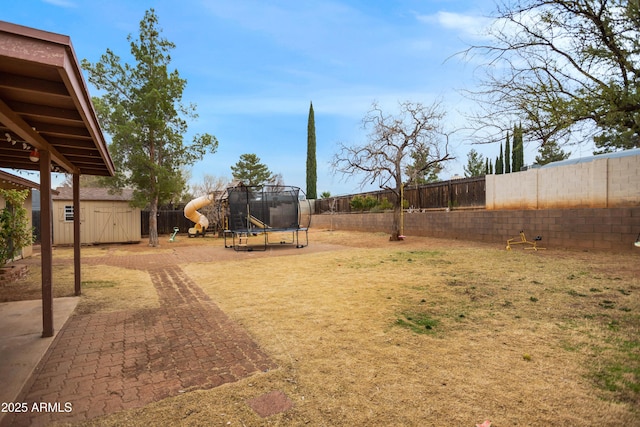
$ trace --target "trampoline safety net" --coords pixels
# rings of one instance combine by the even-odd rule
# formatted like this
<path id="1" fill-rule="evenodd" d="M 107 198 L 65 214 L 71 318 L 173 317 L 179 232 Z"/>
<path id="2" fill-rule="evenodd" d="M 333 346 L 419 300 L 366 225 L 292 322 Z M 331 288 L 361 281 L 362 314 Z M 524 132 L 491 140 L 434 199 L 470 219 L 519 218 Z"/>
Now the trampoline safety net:
<path id="1" fill-rule="evenodd" d="M 301 244 L 298 235 L 300 231 L 304 231 L 306 239 L 311 217 L 309 203 L 300 188 L 291 186 L 263 185 L 265 186 L 240 186 L 228 188 L 228 232 L 234 239 L 233 247 L 237 250 L 241 246 L 245 246 L 249 236 L 259 233 L 264 234 L 264 247 L 269 244 L 268 233 L 275 233 L 292 232 L 291 242 L 281 240 L 277 243 L 295 243 L 297 247 L 303 247 L 307 244 Z"/>

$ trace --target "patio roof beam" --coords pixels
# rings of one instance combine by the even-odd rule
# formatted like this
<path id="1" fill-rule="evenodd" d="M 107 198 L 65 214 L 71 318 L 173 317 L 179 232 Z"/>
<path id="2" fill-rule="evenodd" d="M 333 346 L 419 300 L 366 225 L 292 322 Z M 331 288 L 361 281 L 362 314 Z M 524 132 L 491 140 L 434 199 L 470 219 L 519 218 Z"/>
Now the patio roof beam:
<path id="1" fill-rule="evenodd" d="M 48 151 L 51 156 L 51 160 L 63 168 L 69 173 L 79 173 L 79 169 L 75 166 L 54 148 L 35 130 L 10 108 L 4 101 L 0 99 L 0 122 L 4 123 L 10 130 L 32 146 L 41 151 Z"/>

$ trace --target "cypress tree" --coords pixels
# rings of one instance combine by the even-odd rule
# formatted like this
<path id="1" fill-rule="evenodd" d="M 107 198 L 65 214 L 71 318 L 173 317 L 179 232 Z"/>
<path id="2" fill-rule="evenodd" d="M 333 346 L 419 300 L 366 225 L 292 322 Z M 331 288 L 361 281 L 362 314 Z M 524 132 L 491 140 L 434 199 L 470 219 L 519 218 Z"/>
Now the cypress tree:
<path id="1" fill-rule="evenodd" d="M 520 140 L 519 148 L 518 153 L 519 151 L 519 163 L 521 168 L 524 167 L 525 163 L 524 158 L 524 150 L 523 131 L 521 123 L 519 126 L 519 142 Z"/>
<path id="2" fill-rule="evenodd" d="M 306 173 L 306 194 L 309 199 L 317 199 L 317 174 L 316 151 L 316 144 L 315 123 L 313 106 L 311 101 L 308 118 L 307 152 Z"/>
<path id="3" fill-rule="evenodd" d="M 524 164 L 523 134 L 522 129 L 522 124 L 518 125 L 514 125 L 513 138 L 512 167 L 513 171 L 520 171 Z"/>
<path id="4" fill-rule="evenodd" d="M 510 173 L 511 171 L 511 166 L 510 168 L 511 160 L 510 143 L 509 132 L 507 132 L 506 141 L 505 141 L 504 162 L 504 173 Z"/>
<path id="5" fill-rule="evenodd" d="M 503 147 L 501 143 L 500 145 L 500 151 L 499 156 L 496 161 L 496 174 L 503 174 L 504 172 L 504 164 Z"/>

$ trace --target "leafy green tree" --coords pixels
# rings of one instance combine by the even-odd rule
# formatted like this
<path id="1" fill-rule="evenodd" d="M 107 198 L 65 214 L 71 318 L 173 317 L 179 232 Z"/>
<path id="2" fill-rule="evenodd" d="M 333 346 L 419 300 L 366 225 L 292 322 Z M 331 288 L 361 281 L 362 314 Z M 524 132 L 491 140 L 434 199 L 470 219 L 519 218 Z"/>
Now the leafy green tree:
<path id="1" fill-rule="evenodd" d="M 352 210 L 357 211 L 368 211 L 379 212 L 390 209 L 393 209 L 393 205 L 386 197 L 379 201 L 378 199 L 374 197 L 369 195 L 365 196 L 360 195 L 356 195 L 351 199 L 350 204 Z"/>
<path id="2" fill-rule="evenodd" d="M 80 187 L 85 188 L 110 188 L 110 182 L 103 177 L 91 175 L 80 175 L 79 178 Z M 63 182 L 62 181 L 62 186 L 69 187 L 73 187 L 73 174 L 65 174 L 65 178 Z"/>
<path id="3" fill-rule="evenodd" d="M 550 141 L 564 141 L 579 131 L 592 134 L 597 147 L 603 152 L 640 147 L 640 2 L 636 0 L 520 0 L 499 2 L 495 15 L 496 23 L 489 29 L 492 40 L 489 44 L 475 46 L 464 53 L 485 55 L 487 65 L 483 82 L 474 94 L 484 104 L 482 122 L 505 130 L 502 120 L 512 120 L 514 115 L 523 118 L 527 136 L 545 146 Z"/>
<path id="4" fill-rule="evenodd" d="M 557 161 L 568 159 L 571 154 L 570 152 L 564 152 L 560 147 L 555 141 L 549 141 L 544 145 L 539 148 L 539 155 L 537 155 L 535 159 L 535 164 L 542 165 Z"/>
<path id="5" fill-rule="evenodd" d="M 350 202 L 351 208 L 355 211 L 368 211 L 372 209 L 378 205 L 378 201 L 376 198 L 369 195 L 365 196 L 359 195 L 355 195 Z"/>
<path id="6" fill-rule="evenodd" d="M 4 266 L 8 261 L 13 259 L 21 253 L 21 249 L 33 243 L 33 230 L 28 227 L 27 209 L 24 207 L 24 203 L 29 194 L 29 190 L 0 189 L 0 196 L 5 200 L 5 206 L 0 213 L 0 266 Z"/>
<path id="7" fill-rule="evenodd" d="M 235 165 L 231 167 L 233 178 L 240 181 L 249 186 L 262 185 L 267 183 L 273 181 L 276 176 L 271 173 L 266 165 L 262 164 L 259 157 L 254 154 L 242 154 L 239 160 Z"/>
<path id="8" fill-rule="evenodd" d="M 420 185 L 439 181 L 439 173 L 442 172 L 443 166 L 440 164 L 435 164 L 428 166 L 430 159 L 428 147 L 419 147 L 410 153 L 410 158 L 414 161 L 405 167 L 405 173 L 409 178 L 413 185 Z"/>
<path id="9" fill-rule="evenodd" d="M 211 134 L 196 135 L 190 145 L 184 144 L 183 137 L 188 127 L 185 118 L 196 118 L 195 105 L 182 106 L 182 95 L 187 81 L 179 77 L 178 70 L 169 71 L 170 53 L 176 45 L 162 37 L 155 11 L 150 8 L 140 22 L 138 38 L 128 35 L 134 65 L 122 63 L 120 57 L 109 49 L 95 65 L 83 59 L 82 66 L 89 74 L 89 81 L 105 94 L 93 99 L 102 127 L 113 138 L 109 147 L 116 169 L 116 177 L 110 184 L 115 188 L 134 188 L 133 206 L 149 207 L 149 246 L 159 245 L 157 230 L 157 210 L 159 205 L 179 196 L 187 184 L 180 169 L 198 161 L 208 152 L 215 152 L 219 143 Z"/>
<path id="10" fill-rule="evenodd" d="M 480 176 L 486 173 L 486 169 L 488 168 L 488 164 L 485 164 L 485 160 L 483 156 L 476 151 L 475 149 L 471 149 L 467 155 L 467 165 L 464 167 L 465 177 L 469 177 Z"/>
<path id="11" fill-rule="evenodd" d="M 317 175 L 316 152 L 316 141 L 315 122 L 313 106 L 311 102 L 310 104 L 308 120 L 307 141 L 307 152 L 306 173 L 307 171 L 306 181 L 307 187 L 306 194 L 309 199 L 317 199 Z"/>
<path id="12" fill-rule="evenodd" d="M 323 192 L 322 192 L 320 196 L 322 200 L 323 199 L 327 199 L 331 197 L 331 193 L 329 191 L 325 191 Z"/>

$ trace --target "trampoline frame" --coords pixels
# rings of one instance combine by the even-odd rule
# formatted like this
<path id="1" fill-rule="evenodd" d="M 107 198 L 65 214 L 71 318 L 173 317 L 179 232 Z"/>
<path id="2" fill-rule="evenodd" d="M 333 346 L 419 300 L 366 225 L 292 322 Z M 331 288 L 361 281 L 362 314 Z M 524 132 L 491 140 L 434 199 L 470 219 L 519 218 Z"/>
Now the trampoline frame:
<path id="1" fill-rule="evenodd" d="M 237 251 L 251 251 L 255 250 L 266 251 L 267 247 L 275 245 L 295 244 L 296 249 L 308 246 L 308 229 L 311 219 L 310 213 L 306 226 L 301 226 L 302 214 L 300 206 L 302 202 L 306 202 L 310 209 L 309 201 L 305 198 L 300 201 L 300 194 L 305 195 L 300 188 L 292 186 L 276 186 L 272 185 L 252 186 L 241 185 L 236 187 L 227 188 L 227 209 L 226 228 L 223 233 L 225 248 L 232 248 Z M 276 203 L 276 207 L 281 206 L 286 203 L 295 206 L 296 222 L 290 227 L 272 227 L 267 223 L 253 216 L 250 205 L 259 205 L 261 213 L 266 216 L 266 212 L 270 212 L 270 203 Z M 244 211 L 234 210 L 238 204 L 231 202 L 232 193 L 244 192 L 246 205 Z M 295 195 L 295 204 L 293 198 L 285 198 L 283 203 L 278 203 L 278 194 Z M 249 244 L 253 237 L 261 237 L 259 244 Z M 276 241 L 272 240 L 273 235 L 284 236 L 289 238 L 281 237 Z M 289 215 L 294 212 L 284 212 Z"/>

